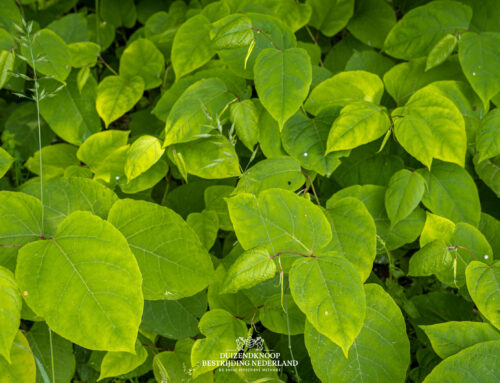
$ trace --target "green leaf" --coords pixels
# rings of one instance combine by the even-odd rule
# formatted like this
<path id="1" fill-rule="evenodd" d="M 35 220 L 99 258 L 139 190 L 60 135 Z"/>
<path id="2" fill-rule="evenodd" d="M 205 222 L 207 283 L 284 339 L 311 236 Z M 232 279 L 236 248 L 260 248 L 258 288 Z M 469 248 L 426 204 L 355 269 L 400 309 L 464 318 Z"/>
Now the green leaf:
<path id="1" fill-rule="evenodd" d="M 114 121 L 133 108 L 143 95 L 144 89 L 144 82 L 141 76 L 136 76 L 127 78 L 112 75 L 107 77 L 99 83 L 97 90 L 97 96 L 96 101 L 97 111 L 100 117 L 104 120 L 106 128 Z"/>
<path id="2" fill-rule="evenodd" d="M 378 48 L 382 48 L 387 35 L 396 23 L 396 15 L 394 9 L 384 0 L 357 0 L 355 4 L 354 14 L 347 25 L 347 29 L 358 39 L 369 46 Z"/>
<path id="3" fill-rule="evenodd" d="M 307 2 L 312 8 L 312 14 L 309 23 L 311 25 L 322 32 L 326 36 L 330 37 L 334 35 L 345 27 L 352 16 L 354 11 L 354 0 L 338 0 L 330 2 L 326 2 L 321 0 L 307 0 Z"/>
<path id="4" fill-rule="evenodd" d="M 172 63 L 174 71 L 176 75 L 176 80 L 202 66 L 210 60 L 215 53 L 214 47 L 210 38 L 210 21 L 204 16 L 200 14 L 189 18 L 178 30 L 173 40 L 172 53 Z"/>
<path id="5" fill-rule="evenodd" d="M 485 160 L 480 163 L 479 164 L 475 158 L 474 163 L 474 168 L 477 174 L 482 181 L 500 198 L 500 174 L 499 170 L 500 166 L 500 155 L 491 159 Z"/>
<path id="6" fill-rule="evenodd" d="M 100 373 L 98 381 L 108 377 L 113 377 L 125 374 L 132 371 L 144 363 L 148 355 L 145 347 L 141 345 L 139 341 L 136 341 L 135 349 L 134 353 L 124 352 L 106 352 L 102 361 Z"/>
<path id="7" fill-rule="evenodd" d="M 165 139 L 164 146 L 196 140 L 208 136 L 210 132 L 218 128 L 221 118 L 221 114 L 235 97 L 230 93 L 224 81 L 218 78 L 209 78 L 198 81 L 187 88 L 177 100 L 170 111 L 166 122 L 165 131 Z"/>
<path id="8" fill-rule="evenodd" d="M 152 89 L 161 85 L 163 80 L 163 73 L 165 69 L 165 61 L 162 54 L 151 41 L 143 38 L 139 38 L 127 46 L 120 58 L 120 68 L 119 66 L 120 75 L 124 78 L 130 78 L 132 79 L 138 76 L 142 78 L 144 82 L 144 90 Z"/>
<path id="9" fill-rule="evenodd" d="M 40 73 L 45 75 L 52 76 L 57 80 L 63 82 L 69 75 L 71 68 L 70 54 L 66 44 L 56 33 L 48 29 L 42 29 L 33 35 L 33 56 L 26 46 L 21 47 L 22 55 L 29 59 L 29 63 L 33 68 L 33 59 L 35 60 L 36 70 Z M 38 59 L 41 57 L 45 59 L 42 60 Z"/>
<path id="10" fill-rule="evenodd" d="M 440 40 L 436 44 L 429 53 L 426 63 L 426 71 L 441 64 L 448 58 L 455 48 L 458 41 L 456 36 L 448 33 Z"/>
<path id="11" fill-rule="evenodd" d="M 473 32 L 467 32 L 462 35 L 460 39 L 458 52 L 461 66 L 467 79 L 476 93 L 477 93 L 486 106 L 491 98 L 500 91 L 500 70 L 498 64 L 500 57 L 500 33 L 486 32 L 480 34 Z"/>
<path id="12" fill-rule="evenodd" d="M 67 85 L 63 88 L 55 93 L 52 97 L 47 97 L 40 101 L 40 110 L 41 114 L 53 131 L 64 140 L 75 145 L 79 145 L 91 135 L 101 130 L 101 126 L 98 114 L 96 109 L 97 85 L 93 76 L 91 75 L 80 90 L 77 83 L 77 72 L 73 71 L 67 79 Z M 44 82 L 44 87 L 47 92 L 52 92 L 60 86 L 55 80 Z M 64 109 L 64 113 L 60 112 Z"/>
<path id="13" fill-rule="evenodd" d="M 36 322 L 26 334 L 27 341 L 28 340 L 37 364 L 37 382 L 46 382 L 47 377 L 52 383 L 52 360 L 54 364 L 54 371 L 55 383 L 62 383 L 71 381 L 75 373 L 75 357 L 73 353 L 73 347 L 72 343 L 51 331 L 44 322 Z"/>
<path id="14" fill-rule="evenodd" d="M 10 364 L 11 360 L 10 352 L 20 324 L 20 321 L 22 302 L 21 294 L 15 280 L 12 272 L 4 267 L 0 266 L 0 299 L 2 303 L 2 309 L 0 312 L 0 324 L 2 331 L 0 334 L 0 356 L 3 356 Z"/>
<path id="15" fill-rule="evenodd" d="M 423 209 L 419 208 L 415 209 L 409 216 L 391 228 L 389 219 L 387 216 L 384 202 L 385 198 L 386 188 L 378 185 L 356 185 L 342 189 L 333 195 L 327 202 L 326 206 L 329 208 L 337 201 L 345 197 L 352 197 L 357 198 L 363 202 L 375 221 L 377 234 L 384 242 L 388 250 L 394 250 L 417 239 L 424 225 L 425 219 L 425 213 Z M 381 253 L 385 253 L 386 249 L 380 241 L 378 241 L 377 248 L 377 252 Z"/>
<path id="16" fill-rule="evenodd" d="M 490 111 L 482 121 L 476 139 L 476 148 L 479 153 L 476 161 L 479 163 L 487 159 L 500 155 L 500 109 L 497 108 Z"/>
<path id="17" fill-rule="evenodd" d="M 258 315 L 255 311 L 256 304 L 254 304 L 246 294 L 250 290 L 240 291 L 233 293 L 225 294 L 221 293 L 227 273 L 224 264 L 220 264 L 216 269 L 214 277 L 209 286 L 207 294 L 208 304 L 211 310 L 216 309 L 222 309 L 227 311 L 235 317 L 244 319 L 246 322 L 251 323 L 253 317 L 256 322 L 258 319 Z"/>
<path id="18" fill-rule="evenodd" d="M 232 223 L 229 216 L 228 207 L 225 199 L 231 196 L 233 192 L 234 188 L 232 186 L 220 185 L 216 185 L 212 186 L 208 186 L 204 191 L 202 196 L 207 210 L 212 210 L 216 212 L 218 216 L 219 225 L 222 230 L 233 231 Z"/>
<path id="19" fill-rule="evenodd" d="M 275 158 L 279 157 L 286 156 L 286 153 L 283 148 L 281 142 L 281 134 L 279 126 L 276 120 L 270 115 L 268 111 L 259 104 L 261 113 L 259 119 L 259 146 L 263 153 L 266 158 Z"/>
<path id="20" fill-rule="evenodd" d="M 300 165 L 306 169 L 313 170 L 322 175 L 329 176 L 336 168 L 340 163 L 340 157 L 348 155 L 350 151 L 340 151 L 333 153 L 329 153 L 325 156 L 327 138 L 333 122 L 338 115 L 339 108 L 330 108 L 322 110 L 316 117 L 311 119 L 299 112 L 290 118 L 285 125 L 281 133 L 282 142 L 283 146 L 289 155 L 299 161 Z"/>
<path id="21" fill-rule="evenodd" d="M 405 322 L 400 310 L 389 294 L 384 291 L 382 287 L 374 284 L 366 284 L 365 288 L 366 298 L 366 316 L 361 331 L 349 351 L 347 358 L 343 354 L 341 348 L 319 333 L 310 323 L 306 321 L 305 342 L 314 370 L 323 383 L 396 382 L 401 383 L 405 381 L 406 372 L 410 361 L 410 346 L 406 333 Z"/>
<path id="22" fill-rule="evenodd" d="M 164 152 L 164 149 L 162 149 L 160 141 L 155 137 L 147 135 L 143 135 L 136 140 L 131 146 L 128 152 L 124 170 L 128 180 L 130 181 L 138 177 L 152 167 L 155 163 L 159 161 Z"/>
<path id="23" fill-rule="evenodd" d="M 380 142 L 376 142 L 355 149 L 351 152 L 347 152 L 348 157 L 343 157 L 340 164 L 333 174 L 333 179 L 343 186 L 350 186 L 358 184 L 371 184 L 384 186 L 388 184 L 391 176 L 396 172 L 404 168 L 404 162 L 402 158 L 394 154 L 375 153 L 381 146 Z"/>
<path id="24" fill-rule="evenodd" d="M 0 237 L 2 246 L 0 246 L 0 265 L 4 266 L 12 270 L 15 268 L 18 248 L 30 242 L 38 239 L 43 235 L 42 228 L 42 209 L 40 200 L 27 194 L 1 190 L 0 193 Z"/>
<path id="25" fill-rule="evenodd" d="M 305 3 L 299 3 L 293 0 L 282 0 L 277 2 L 272 6 L 274 14 L 287 25 L 295 32 L 302 28 L 307 24 L 310 19 L 312 15 L 312 8 L 309 4 Z"/>
<path id="26" fill-rule="evenodd" d="M 14 69 L 15 59 L 15 53 L 5 50 L 0 50 L 0 89 L 2 89 L 9 79 L 11 75 L 11 73 Z"/>
<path id="27" fill-rule="evenodd" d="M 228 359 L 225 354 L 233 352 L 237 353 L 235 340 L 240 337 L 246 338 L 247 332 L 247 328 L 244 322 L 235 318 L 229 313 L 221 309 L 209 310 L 200 320 L 199 325 L 200 332 L 207 337 L 205 338 L 196 340 L 191 351 L 191 363 L 193 367 L 193 379 L 206 372 L 213 370 L 218 366 L 202 365 L 202 361 L 224 361 Z"/>
<path id="28" fill-rule="evenodd" d="M 80 13 L 72 13 L 64 16 L 51 22 L 46 28 L 53 31 L 59 35 L 67 44 L 84 41 L 88 40 L 88 35 L 87 24 L 84 15 Z"/>
<path id="29" fill-rule="evenodd" d="M 411 96 L 418 90 L 429 84 L 437 81 L 454 80 L 466 80 L 456 56 L 452 56 L 440 65 L 425 71 L 426 61 L 425 57 L 410 60 L 394 66 L 384 74 L 383 78 L 386 90 L 392 97 L 398 105 L 402 105 L 406 103 Z M 451 98 L 449 95 L 445 95 Z"/>
<path id="30" fill-rule="evenodd" d="M 5 175 L 13 163 L 14 159 L 7 151 L 0 147 L 0 179 Z"/>
<path id="31" fill-rule="evenodd" d="M 170 339 L 181 339 L 194 336 L 198 334 L 198 320 L 207 309 L 207 295 L 204 291 L 193 296 L 176 300 L 167 300 L 145 301 L 141 329 L 156 333 Z"/>
<path id="32" fill-rule="evenodd" d="M 233 14 L 218 20 L 212 24 L 210 32 L 210 37 L 213 41 L 215 50 L 238 48 L 248 46 L 254 37 L 251 21 L 248 17 L 242 14 Z"/>
<path id="33" fill-rule="evenodd" d="M 0 358 L 0 375 L 5 383 L 36 383 L 36 370 L 35 361 L 28 342 L 22 332 L 18 331 L 10 352 L 11 363 L 7 362 L 4 358 Z"/>
<path id="34" fill-rule="evenodd" d="M 106 50 L 113 42 L 115 38 L 115 28 L 112 24 L 105 21 L 101 19 L 98 22 L 95 14 L 89 14 L 86 18 L 89 31 L 88 36 L 89 40 L 100 45 L 102 50 Z"/>
<path id="35" fill-rule="evenodd" d="M 332 236 L 329 223 L 320 208 L 304 198 L 298 196 L 292 192 L 280 189 L 267 189 L 257 196 L 246 193 L 240 193 L 233 197 L 227 199 L 230 217 L 237 237 L 245 251 L 258 246 L 265 246 L 273 256 L 279 252 L 294 251 L 309 254 L 314 253 L 327 245 L 331 240 Z M 292 257 L 289 253 L 288 257 Z"/>
<path id="36" fill-rule="evenodd" d="M 34 153 L 33 157 L 29 158 L 25 165 L 32 173 L 40 175 L 40 154 L 42 157 L 42 167 L 43 175 L 49 178 L 61 175 L 63 175 L 66 167 L 74 165 L 79 165 L 79 162 L 76 156 L 77 151 L 77 147 L 67 144 L 62 143 L 43 147 L 41 153 L 38 151 Z"/>
<path id="37" fill-rule="evenodd" d="M 408 275 L 413 276 L 428 276 L 442 272 L 443 272 L 452 267 L 453 257 L 448 249 L 447 243 L 441 239 L 436 239 L 427 243 L 419 250 L 412 255 L 410 261 Z"/>
<path id="38" fill-rule="evenodd" d="M 243 100 L 243 101 L 231 104 L 230 111 L 230 118 L 235 127 L 236 134 L 241 141 L 248 149 L 252 150 L 255 145 L 259 140 L 259 118 L 260 114 L 255 103 L 251 100 Z"/>
<path id="39" fill-rule="evenodd" d="M 436 273 L 436 275 L 440 281 L 450 286 L 458 288 L 466 285 L 466 268 L 469 263 L 474 260 L 481 259 L 487 264 L 491 264 L 493 259 L 493 252 L 490 245 L 482 233 L 476 228 L 466 223 L 457 223 L 454 233 L 447 242 L 449 250 L 453 250 L 452 255 L 454 260 L 453 265 L 446 270 Z"/>
<path id="40" fill-rule="evenodd" d="M 314 327 L 320 333 L 336 344 L 340 346 L 346 358 L 351 346 L 361 330 L 365 317 L 365 294 L 359 274 L 352 264 L 343 257 L 326 254 L 315 257 L 310 257 L 296 260 L 290 271 L 290 289 L 293 297 L 298 306 L 306 315 L 307 319 Z"/>
<path id="41" fill-rule="evenodd" d="M 485 117 L 487 110 L 482 103 L 480 99 L 468 84 L 464 81 L 437 81 L 428 86 L 431 89 L 447 97 L 452 101 L 453 101 L 462 114 L 465 121 L 468 150 L 470 152 L 475 152 L 476 142 L 476 137 L 481 124 L 481 120 Z"/>
<path id="42" fill-rule="evenodd" d="M 213 374 L 211 371 L 194 378 L 192 376 L 190 357 L 191 349 L 191 344 L 189 344 L 189 349 L 186 349 L 187 357 L 181 354 L 180 346 L 179 345 L 181 341 L 176 343 L 175 351 L 167 351 L 156 354 L 153 361 L 153 370 L 155 378 L 159 382 L 165 381 L 165 382 L 194 383 L 213 383 Z M 189 339 L 193 344 L 194 340 Z"/>
<path id="43" fill-rule="evenodd" d="M 465 3 L 472 7 L 473 12 L 473 16 L 471 22 L 471 30 L 486 31 L 497 31 L 500 24 L 500 9 L 496 5 L 496 0 L 487 0 L 479 2 L 472 0 L 466 0 Z"/>
<path id="44" fill-rule="evenodd" d="M 449 219 L 454 222 L 466 222 L 472 225 L 477 226 L 479 222 L 481 209 L 477 188 L 472 178 L 466 170 L 454 164 L 446 163 L 437 163 L 432 166 L 431 171 L 423 170 L 421 173 L 426 180 L 427 188 L 422 199 L 423 204 L 433 213 Z"/>
<path id="45" fill-rule="evenodd" d="M 403 169 L 393 174 L 390 180 L 385 196 L 385 205 L 392 227 L 402 220 L 409 216 L 415 209 L 422 199 L 426 187 L 424 178 L 418 173 Z"/>
<path id="46" fill-rule="evenodd" d="M 185 4 L 178 3 L 174 5 L 169 13 L 162 10 L 153 14 L 146 20 L 144 32 L 145 37 L 152 41 L 168 60 L 171 56 L 172 44 L 176 33 L 179 27 L 186 19 L 186 8 Z"/>
<path id="47" fill-rule="evenodd" d="M 331 225 L 332 239 L 326 250 L 334 251 L 343 255 L 356 269 L 359 273 L 363 282 L 367 279 L 371 272 L 376 253 L 376 228 L 374 220 L 365 206 L 362 202 L 355 198 L 350 197 L 346 197 L 336 201 L 328 206 L 327 215 Z"/>
<path id="48" fill-rule="evenodd" d="M 304 333 L 305 319 L 305 315 L 302 313 L 290 294 L 286 294 L 285 293 L 282 306 L 281 294 L 275 294 L 267 298 L 261 310 L 259 311 L 261 324 L 273 332 L 286 335 L 296 335 Z"/>
<path id="49" fill-rule="evenodd" d="M 203 8 L 201 12 L 204 15 L 212 22 L 215 22 L 220 19 L 230 14 L 231 10 L 229 4 L 222 1 L 217 1 L 212 4 L 206 4 Z"/>
<path id="50" fill-rule="evenodd" d="M 111 176 L 113 175 L 112 166 L 119 156 L 123 156 L 123 163 L 125 160 L 129 149 L 127 145 L 129 131 L 110 130 L 94 134 L 85 141 L 80 147 L 77 152 L 78 159 L 89 166 L 89 167 L 96 176 L 97 179 L 102 179 L 106 182 L 111 182 Z M 122 171 L 118 173 L 123 175 L 123 164 L 119 161 Z"/>
<path id="51" fill-rule="evenodd" d="M 386 133 L 390 126 L 390 121 L 385 108 L 366 101 L 355 101 L 345 106 L 333 123 L 328 137 L 326 153 L 342 150 L 349 150 L 375 140 L 379 138 Z"/>
<path id="52" fill-rule="evenodd" d="M 97 59 L 100 53 L 101 47 L 93 42 L 86 42 L 76 42 L 68 45 L 68 49 L 70 54 L 71 62 L 71 66 L 75 68 L 81 68 L 89 66 L 93 66 L 97 64 Z"/>
<path id="53" fill-rule="evenodd" d="M 500 229 L 500 220 L 497 219 L 490 215 L 485 213 L 481 213 L 481 219 L 478 228 L 485 237 L 490 244 L 492 248 L 494 254 L 500 254 L 500 237 L 496 236 L 496 232 Z"/>
<path id="54" fill-rule="evenodd" d="M 425 333 L 429 339 L 435 352 L 443 359 L 447 358 L 469 347 L 482 342 L 500 340 L 500 332 L 490 325 L 486 323 L 476 322 L 464 322 L 448 322 L 425 326 L 419 326 Z"/>
<path id="55" fill-rule="evenodd" d="M 141 289 L 142 278 L 137 263 L 124 238 L 111 224 L 87 212 L 75 212 L 70 215 L 60 224 L 54 237 L 49 240 L 41 240 L 26 245 L 19 251 L 16 276 L 20 288 L 24 293 L 24 299 L 35 313 L 43 317 L 51 329 L 67 339 L 84 347 L 96 350 L 123 351 L 133 351 L 142 312 L 143 300 Z M 100 332 L 94 331 L 99 326 Z"/>
<path id="56" fill-rule="evenodd" d="M 223 63 L 227 65 L 231 70 L 238 75 L 247 79 L 253 79 L 254 73 L 254 66 L 256 59 L 262 51 L 268 48 L 276 49 L 276 46 L 271 42 L 271 38 L 277 46 L 282 50 L 296 47 L 296 37 L 290 28 L 278 18 L 271 15 L 260 13 L 245 13 L 249 18 L 254 29 L 264 31 L 268 37 L 262 33 L 255 33 L 255 43 L 250 55 L 248 56 L 249 50 L 247 46 L 236 48 L 220 50 L 217 53 Z"/>
<path id="57" fill-rule="evenodd" d="M 496 383 L 500 378 L 500 373 L 498 369 L 490 366 L 497 366 L 500 362 L 500 341 L 490 341 L 488 342 L 483 342 L 467 348 L 456 354 L 446 359 L 436 366 L 429 375 L 425 378 L 424 383 L 440 383 L 445 382 L 456 383 L 460 383 L 469 377 L 481 383 Z"/>
<path id="58" fill-rule="evenodd" d="M 192 382 L 192 380 L 186 371 L 185 366 L 180 359 L 176 352 L 170 351 L 165 351 L 155 355 L 153 363 L 153 368 L 154 374 L 156 381 L 161 382 L 167 382 L 171 381 L 174 382 L 187 383 Z"/>
<path id="59" fill-rule="evenodd" d="M 141 192 L 152 188 L 162 180 L 167 174 L 169 170 L 169 166 L 165 160 L 160 159 L 159 161 L 154 164 L 151 168 L 137 177 L 130 181 L 129 181 L 124 177 L 120 177 L 118 183 L 123 193 L 130 194 Z"/>
<path id="60" fill-rule="evenodd" d="M 200 70 L 190 75 L 184 77 L 178 80 L 169 88 L 165 91 L 154 108 L 152 113 L 161 120 L 165 122 L 173 106 L 186 90 L 192 85 L 201 80 L 209 79 L 214 77 L 223 81 L 226 86 L 226 90 L 228 90 L 232 93 L 242 95 L 243 99 L 248 92 L 248 88 L 245 79 L 237 76 L 228 69 L 217 66 L 214 68 L 208 68 L 204 70 Z M 207 103 L 206 99 L 203 103 Z"/>
<path id="61" fill-rule="evenodd" d="M 137 260 L 143 276 L 143 289 L 145 298 L 150 300 L 167 299 L 177 299 L 193 295 L 207 287 L 213 273 L 213 265 L 208 253 L 193 230 L 186 223 L 183 219 L 170 209 L 149 202 L 127 199 L 123 199 L 116 202 L 110 210 L 108 219 L 125 237 Z"/>
<path id="62" fill-rule="evenodd" d="M 16 32 L 17 30 L 14 25 L 18 25 L 18 26 L 22 25 L 22 18 L 20 10 L 17 4 L 13 0 L 9 0 L 2 3 L 2 12 L 0 15 L 0 27 L 3 28 L 12 33 Z"/>
<path id="63" fill-rule="evenodd" d="M 476 261 L 471 261 L 467 267 L 466 272 L 466 278 L 467 288 L 474 302 L 481 313 L 498 329 L 500 329 L 500 279 L 500 262 L 496 262 L 491 265 Z"/>
<path id="64" fill-rule="evenodd" d="M 434 1 L 413 9 L 404 15 L 402 19 L 394 26 L 387 37 L 384 44 L 384 51 L 393 57 L 406 60 L 423 56 L 427 56 L 434 46 L 447 34 L 454 34 L 468 29 L 472 14 L 471 8 L 457 1 L 442 0 L 438 1 Z"/>
<path id="65" fill-rule="evenodd" d="M 264 190 L 272 188 L 279 188 L 294 191 L 300 188 L 305 182 L 305 178 L 301 171 L 299 163 L 295 160 L 289 157 L 281 157 L 262 160 L 243 173 L 233 193 L 244 192 L 257 195 Z"/>
<path id="66" fill-rule="evenodd" d="M 170 157 L 174 151 L 177 155 L 181 155 L 188 173 L 202 178 L 211 179 L 219 179 L 240 176 L 240 170 L 238 157 L 233 146 L 225 137 L 217 135 L 195 141 L 175 145 L 170 147 L 168 153 Z"/>
<path id="67" fill-rule="evenodd" d="M 454 223 L 446 218 L 433 214 L 428 211 L 426 213 L 426 220 L 422 231 L 420 237 L 420 247 L 424 247 L 427 243 L 431 242 L 436 239 L 441 239 L 447 242 L 451 237 L 456 227 Z"/>
<path id="68" fill-rule="evenodd" d="M 412 95 L 404 107 L 395 108 L 392 113 L 392 118 L 394 122 L 394 132 L 397 139 L 407 152 L 430 169 L 433 158 L 454 163 L 464 166 L 467 143 L 464 120 L 461 113 L 452 101 L 429 88 L 423 88 Z"/>
<path id="69" fill-rule="evenodd" d="M 384 86 L 381 80 L 378 76 L 368 72 L 362 71 L 351 71 L 347 72 L 342 72 L 322 82 L 312 90 L 308 99 L 305 105 L 306 111 L 316 116 L 322 109 L 333 106 L 345 106 L 355 101 L 362 101 L 362 100 L 376 104 L 380 102 L 384 90 Z"/>
<path id="70" fill-rule="evenodd" d="M 271 278 L 276 274 L 276 265 L 274 261 L 271 257 L 267 249 L 263 247 L 256 247 L 242 253 L 234 262 L 228 270 L 223 285 L 223 289 L 219 292 L 223 294 L 234 293 L 242 289 L 247 289 L 253 287 L 261 282 Z"/>
<path id="71" fill-rule="evenodd" d="M 65 218 L 75 211 L 88 211 L 95 215 L 105 219 L 114 202 L 118 199 L 114 192 L 98 182 L 88 179 L 80 177 L 60 177 L 43 182 L 44 198 L 44 230 L 45 234 L 51 235 L 55 233 L 58 227 Z M 40 199 L 40 182 L 32 182 L 23 185 L 22 191 L 35 197 Z"/>
<path id="72" fill-rule="evenodd" d="M 217 238 L 219 227 L 219 221 L 217 212 L 210 210 L 205 210 L 200 213 L 193 213 L 189 214 L 186 220 L 188 224 L 196 233 L 198 237 L 206 249 L 209 250 L 214 244 Z"/>
<path id="73" fill-rule="evenodd" d="M 136 12 L 136 8 L 133 0 L 106 0 L 101 3 L 100 10 L 100 14 L 103 20 L 112 24 L 116 28 L 123 26 L 130 28 L 135 25 L 137 16 Z"/>
<path id="74" fill-rule="evenodd" d="M 394 60 L 386 56 L 381 54 L 374 51 L 366 50 L 361 51 L 355 51 L 346 63 L 345 70 L 348 71 L 358 70 L 362 70 L 373 73 L 377 75 L 382 78 L 384 74 L 392 68 L 394 64 Z"/>
<path id="75" fill-rule="evenodd" d="M 305 50 L 300 48 L 290 48 L 285 50 L 271 49 L 265 49 L 258 56 L 255 62 L 254 69 L 255 88 L 262 104 L 278 123 L 281 131 L 284 124 L 291 116 L 295 114 L 300 107 L 307 96 L 312 79 L 312 70 L 309 56 Z"/>

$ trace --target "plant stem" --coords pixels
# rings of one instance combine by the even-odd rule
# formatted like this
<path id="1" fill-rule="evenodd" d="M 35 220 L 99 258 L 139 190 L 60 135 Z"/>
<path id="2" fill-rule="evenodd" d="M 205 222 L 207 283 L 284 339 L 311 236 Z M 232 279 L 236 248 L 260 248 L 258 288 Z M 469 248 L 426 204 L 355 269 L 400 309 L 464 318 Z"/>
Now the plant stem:
<path id="1" fill-rule="evenodd" d="M 260 28 L 252 27 L 250 28 L 252 29 L 258 32 L 258 33 L 262 33 L 265 37 L 267 37 L 277 50 L 283 51 L 282 50 L 276 43 L 269 34 L 268 34 L 261 29 Z"/>
<path id="2" fill-rule="evenodd" d="M 286 299 L 284 300 L 285 312 L 285 313 L 287 325 L 287 329 L 288 347 L 290 354 L 291 360 L 295 360 L 292 347 L 290 331 L 290 324 L 287 306 Z M 294 365 L 294 370 L 297 381 L 297 383 L 300 383 L 301 381 L 297 368 L 298 367 Z"/>
<path id="3" fill-rule="evenodd" d="M 319 206 L 321 205 L 317 194 L 312 180 L 310 176 L 308 174 L 301 170 L 301 173 L 308 179 L 309 185 L 312 191 L 316 201 L 317 205 Z M 309 187 L 305 189 L 307 191 Z"/>
<path id="4" fill-rule="evenodd" d="M 37 76 L 36 65 L 36 61 L 33 52 L 33 41 L 32 37 L 30 33 L 30 28 L 26 26 L 27 38 L 31 59 L 31 63 L 33 71 L 33 76 L 35 95 L 34 100 L 36 104 L 37 117 L 38 137 L 39 150 L 40 184 L 40 190 L 41 212 L 41 236 L 44 232 L 44 205 L 43 182 L 43 170 L 42 147 L 42 143 L 41 124 L 39 102 L 40 101 L 39 94 L 39 84 Z"/>
<path id="5" fill-rule="evenodd" d="M 50 328 L 48 328 L 49 332 L 50 349 L 51 359 L 52 380 L 53 383 L 55 383 L 55 371 L 54 362 L 53 347 L 52 332 Z"/>
<path id="6" fill-rule="evenodd" d="M 101 55 L 99 55 L 99 60 L 105 65 L 107 69 L 109 69 L 114 75 L 119 76 L 119 74 L 105 61 Z"/>
<path id="7" fill-rule="evenodd" d="M 311 30 L 310 30 L 309 26 L 306 25 L 305 28 L 312 40 L 315 45 L 319 45 L 318 44 L 317 37 L 316 39 L 314 35 L 313 35 Z"/>
<path id="8" fill-rule="evenodd" d="M 389 266 L 389 279 L 393 279 L 393 275 L 394 267 L 391 254 L 384 240 L 377 234 L 377 239 L 383 246 L 388 258 Z"/>
<path id="9" fill-rule="evenodd" d="M 454 246 L 448 247 L 448 250 L 457 250 L 459 249 L 467 251 L 474 259 L 474 260 L 478 261 L 478 260 L 474 254 L 471 250 L 462 246 L 459 246 L 458 245 Z"/>
<path id="10" fill-rule="evenodd" d="M 280 257 L 283 254 L 292 254 L 299 255 L 303 257 L 311 257 L 312 255 L 313 254 L 308 255 L 300 252 L 294 251 L 282 251 L 270 256 L 271 259 L 276 257 Z"/>

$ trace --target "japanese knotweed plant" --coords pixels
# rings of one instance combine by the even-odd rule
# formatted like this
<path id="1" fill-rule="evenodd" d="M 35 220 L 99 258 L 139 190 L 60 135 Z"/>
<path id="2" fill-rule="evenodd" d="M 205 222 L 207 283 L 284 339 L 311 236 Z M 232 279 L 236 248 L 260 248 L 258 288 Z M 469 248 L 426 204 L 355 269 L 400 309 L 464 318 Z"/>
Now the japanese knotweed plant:
<path id="1" fill-rule="evenodd" d="M 500 382 L 500 263 L 494 259 L 500 254 L 500 8 L 497 0 L 417 1 L 391 0 L 194 0 L 190 1 L 122 0 L 0 0 L 0 383 L 141 382 L 249 383 L 254 382 L 397 383 Z"/>

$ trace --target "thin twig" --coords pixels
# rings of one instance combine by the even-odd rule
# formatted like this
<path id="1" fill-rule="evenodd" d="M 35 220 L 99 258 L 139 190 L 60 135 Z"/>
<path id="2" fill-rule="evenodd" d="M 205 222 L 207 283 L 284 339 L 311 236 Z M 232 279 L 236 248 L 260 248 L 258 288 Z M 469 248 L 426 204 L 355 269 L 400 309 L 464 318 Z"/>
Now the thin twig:
<path id="1" fill-rule="evenodd" d="M 33 51 L 33 39 L 30 33 L 31 26 L 25 26 L 26 34 L 31 58 L 31 62 L 33 71 L 33 76 L 35 95 L 35 99 L 37 115 L 38 139 L 39 152 L 40 182 L 40 190 L 41 212 L 41 235 L 43 235 L 44 229 L 44 205 L 43 182 L 43 176 L 42 143 L 41 127 L 40 108 L 39 103 L 40 105 L 39 85 L 36 68 L 36 62 Z"/>
<path id="2" fill-rule="evenodd" d="M 251 27 L 250 29 L 257 31 L 258 33 L 262 33 L 265 37 L 267 37 L 277 50 L 283 51 L 282 50 L 276 43 L 272 38 L 271 36 L 261 29 L 256 27 Z"/>
<path id="3" fill-rule="evenodd" d="M 309 183 L 309 185 L 312 191 L 316 201 L 318 205 L 321 205 L 317 194 L 312 180 L 310 176 L 308 174 L 301 170 L 301 173 L 308 179 Z M 306 192 L 308 189 L 309 188 L 306 188 Z"/>
<path id="4" fill-rule="evenodd" d="M 459 249 L 467 251 L 476 261 L 478 260 L 474 254 L 471 250 L 462 246 L 457 245 L 455 246 L 451 246 L 446 249 L 451 250 L 455 250 Z"/>
<path id="5" fill-rule="evenodd" d="M 0 247 L 7 248 L 20 248 L 24 246 L 22 245 L 14 245 L 0 244 Z"/>
<path id="6" fill-rule="evenodd" d="M 119 74 L 105 61 L 101 55 L 99 55 L 99 60 L 105 65 L 107 69 L 109 69 L 114 75 L 119 76 Z"/>
<path id="7" fill-rule="evenodd" d="M 270 256 L 271 259 L 277 257 L 279 257 L 284 254 L 292 254 L 299 255 L 303 257 L 315 257 L 311 254 L 308 255 L 300 252 L 294 251 L 282 251 Z"/>

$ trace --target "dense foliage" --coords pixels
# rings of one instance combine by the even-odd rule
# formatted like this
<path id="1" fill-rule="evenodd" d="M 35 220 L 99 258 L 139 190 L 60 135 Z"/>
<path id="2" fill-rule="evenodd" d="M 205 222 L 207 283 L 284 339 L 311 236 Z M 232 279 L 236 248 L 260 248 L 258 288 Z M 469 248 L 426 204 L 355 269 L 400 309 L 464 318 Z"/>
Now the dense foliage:
<path id="1" fill-rule="evenodd" d="M 500 12 L 499 0 L 191 0 L 0 0 L 0 383 L 131 382 L 322 382 L 329 383 L 470 382 L 500 382 L 500 263 L 494 261 L 500 254 Z"/>

